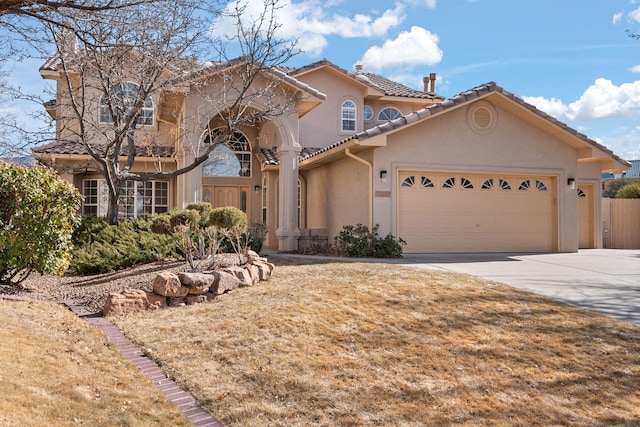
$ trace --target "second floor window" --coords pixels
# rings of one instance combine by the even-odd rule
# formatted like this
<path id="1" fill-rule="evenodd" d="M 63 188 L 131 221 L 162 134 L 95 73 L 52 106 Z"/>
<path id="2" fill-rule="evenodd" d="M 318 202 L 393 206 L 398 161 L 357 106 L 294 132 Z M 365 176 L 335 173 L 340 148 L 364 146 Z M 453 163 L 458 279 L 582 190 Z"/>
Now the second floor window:
<path id="1" fill-rule="evenodd" d="M 377 119 L 379 121 L 385 121 L 383 122 L 394 120 L 398 118 L 402 117 L 402 113 L 397 109 L 393 107 L 386 107 L 379 112 Z"/>
<path id="2" fill-rule="evenodd" d="M 346 132 L 355 132 L 356 128 L 356 105 L 352 100 L 347 100 L 342 103 L 341 112 L 341 131 Z"/>
<path id="3" fill-rule="evenodd" d="M 112 94 L 103 94 L 100 100 L 99 113 L 99 122 L 105 124 L 114 122 L 112 112 L 122 117 L 130 113 L 130 109 L 136 104 L 136 97 L 138 96 L 139 86 L 131 82 L 127 82 L 115 87 Z M 154 108 L 152 99 L 148 96 L 144 102 L 140 112 L 136 120 L 136 125 L 153 125 L 154 119 Z"/>

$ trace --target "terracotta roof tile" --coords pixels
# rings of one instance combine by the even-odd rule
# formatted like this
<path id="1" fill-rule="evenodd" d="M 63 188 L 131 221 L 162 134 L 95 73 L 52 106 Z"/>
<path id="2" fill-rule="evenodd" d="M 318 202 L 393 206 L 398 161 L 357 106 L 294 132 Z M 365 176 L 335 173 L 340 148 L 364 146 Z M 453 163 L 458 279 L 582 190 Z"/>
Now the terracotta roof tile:
<path id="1" fill-rule="evenodd" d="M 265 165 L 279 165 L 279 157 L 276 149 L 261 149 L 256 153 L 261 162 Z M 319 148 L 315 148 L 303 147 L 299 155 L 299 161 L 317 152 L 323 150 Z"/>
<path id="2" fill-rule="evenodd" d="M 495 92 L 499 93 L 517 103 L 528 109 L 535 114 L 547 120 L 583 141 L 604 151 L 617 161 L 630 166 L 628 162 L 622 159 L 604 146 L 589 138 L 585 135 L 575 130 L 532 105 L 517 97 L 512 93 L 505 90 L 494 82 L 490 82 L 461 93 L 443 102 L 432 105 L 394 120 L 366 130 L 334 144 L 318 152 L 310 154 L 302 159 L 305 160 L 313 157 L 321 152 L 340 146 L 351 140 L 356 139 L 361 140 L 385 133 L 391 130 L 399 128 L 413 122 L 411 116 L 417 115 L 421 118 L 440 113 L 449 109 L 471 101 L 485 95 Z"/>
<path id="3" fill-rule="evenodd" d="M 68 141 L 57 141 L 52 143 L 32 148 L 32 152 L 35 154 L 49 154 L 72 155 L 89 155 L 85 147 L 80 143 Z M 150 156 L 167 158 L 172 157 L 174 153 L 173 147 L 151 146 L 138 146 L 136 149 L 136 156 L 145 157 L 152 157 Z M 128 149 L 124 145 L 122 155 L 128 155 Z"/>
<path id="4" fill-rule="evenodd" d="M 382 92 L 387 96 L 394 96 L 410 98 L 441 100 L 445 98 L 435 94 L 416 90 L 400 83 L 391 80 L 379 75 L 371 73 L 367 73 L 357 74 L 344 69 L 336 65 L 325 59 L 298 68 L 280 67 L 290 75 L 297 75 L 320 67 L 328 66 Z"/>

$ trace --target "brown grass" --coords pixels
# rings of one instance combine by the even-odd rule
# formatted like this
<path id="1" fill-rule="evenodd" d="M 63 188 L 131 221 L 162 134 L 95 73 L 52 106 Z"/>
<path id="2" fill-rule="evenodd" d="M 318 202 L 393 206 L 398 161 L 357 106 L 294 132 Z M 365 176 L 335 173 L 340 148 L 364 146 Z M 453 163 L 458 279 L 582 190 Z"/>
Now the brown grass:
<path id="1" fill-rule="evenodd" d="M 108 341 L 106 337 L 88 323 L 78 318 L 67 309 L 57 304 L 0 300 L 0 401 L 0 425 L 5 426 L 155 426 L 186 426 L 191 425 L 151 382 L 143 376 L 142 372 L 125 359 Z"/>
<path id="2" fill-rule="evenodd" d="M 145 348 L 218 419 L 230 426 L 380 425 L 385 426 L 507 425 L 511 426 L 550 425 L 640 425 L 640 329 L 635 327 L 502 285 L 463 275 L 431 272 L 381 264 L 331 263 L 315 265 L 279 265 L 271 281 L 231 293 L 210 304 L 142 313 L 113 319 L 126 334 Z"/>

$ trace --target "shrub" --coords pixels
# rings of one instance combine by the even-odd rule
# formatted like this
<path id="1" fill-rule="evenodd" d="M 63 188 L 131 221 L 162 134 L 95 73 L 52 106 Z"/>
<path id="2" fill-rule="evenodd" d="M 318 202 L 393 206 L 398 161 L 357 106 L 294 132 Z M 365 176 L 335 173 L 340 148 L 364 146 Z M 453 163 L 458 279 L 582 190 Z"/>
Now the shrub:
<path id="1" fill-rule="evenodd" d="M 114 271 L 179 255 L 178 249 L 170 236 L 159 236 L 151 230 L 155 217 L 148 217 L 133 219 L 121 219 L 117 225 L 108 225 L 106 218 L 101 218 L 86 216 L 74 234 L 74 243 L 76 247 L 73 252 L 73 257 L 71 261 L 71 269 L 78 273 L 91 274 Z"/>
<path id="2" fill-rule="evenodd" d="M 43 274 L 62 274 L 68 268 L 71 257 L 72 241 L 72 234 L 80 219 L 77 212 L 82 198 L 74 186 L 51 171 L 43 168 L 29 168 L 22 166 L 0 164 L 0 283 L 15 285 L 26 279 L 33 270 Z"/>
<path id="3" fill-rule="evenodd" d="M 375 225 L 370 232 L 368 227 L 358 223 L 356 226 L 349 225 L 343 227 L 343 229 L 334 239 L 334 249 L 340 256 L 355 257 L 388 258 L 398 258 L 402 256 L 402 245 L 407 243 L 401 238 L 397 239 L 389 233 L 382 239 L 378 234 L 379 225 Z"/>
<path id="4" fill-rule="evenodd" d="M 240 233 L 244 233 L 247 229 L 248 223 L 247 215 L 241 210 L 234 207 L 228 206 L 226 207 L 216 208 L 211 211 L 209 224 L 217 227 L 220 229 L 231 230 L 235 230 Z"/>
<path id="5" fill-rule="evenodd" d="M 621 199 L 635 199 L 640 198 L 640 183 L 633 183 L 623 186 L 625 187 L 620 188 L 616 194 L 616 198 Z"/>
<path id="6" fill-rule="evenodd" d="M 215 268 L 215 255 L 219 249 L 222 236 L 215 225 L 210 225 L 211 206 L 207 203 L 190 203 L 185 210 L 175 210 L 168 213 L 154 218 L 151 229 L 156 233 L 170 236 L 180 250 L 186 262 L 188 262 L 192 270 Z"/>

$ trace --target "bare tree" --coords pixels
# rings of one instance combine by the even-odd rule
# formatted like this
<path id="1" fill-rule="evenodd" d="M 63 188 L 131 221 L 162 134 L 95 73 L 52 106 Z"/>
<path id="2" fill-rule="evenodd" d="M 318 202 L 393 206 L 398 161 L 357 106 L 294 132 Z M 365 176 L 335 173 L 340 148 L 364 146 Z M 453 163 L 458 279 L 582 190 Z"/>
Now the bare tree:
<path id="1" fill-rule="evenodd" d="M 166 0 L 152 6 L 145 4 L 100 14 L 100 19 L 81 11 L 74 16 L 74 27 L 51 25 L 59 53 L 48 62 L 61 75 L 64 86 L 63 95 L 58 97 L 58 140 L 82 145 L 93 160 L 94 165 L 106 180 L 109 190 L 108 219 L 117 222 L 120 197 L 126 181 L 142 181 L 174 177 L 192 170 L 207 160 L 215 147 L 232 139 L 239 129 L 288 112 L 295 100 L 295 93 L 284 90 L 280 80 L 287 76 L 275 68 L 285 62 L 295 53 L 293 45 L 276 38 L 278 0 L 266 0 L 264 11 L 259 17 L 248 20 L 242 15 L 246 9 L 242 5 L 237 7 L 234 14 L 237 24 L 237 34 L 226 39 L 212 40 L 209 36 L 209 26 L 216 11 L 203 11 L 197 1 Z M 179 107 L 171 111 L 170 100 L 186 91 L 199 91 L 207 117 L 215 116 L 222 124 L 204 141 L 200 138 L 189 140 L 185 129 L 203 122 L 204 117 L 184 117 Z M 166 171 L 159 156 L 155 171 L 142 173 L 134 170 L 135 159 L 144 149 L 153 154 L 154 148 L 168 145 L 191 150 L 190 162 L 175 170 Z M 154 103 L 166 111 L 158 112 L 173 129 L 171 141 L 158 141 L 159 136 L 144 129 L 152 120 Z M 201 63 L 196 60 L 204 48 L 216 53 L 215 63 Z M 241 57 L 231 60 L 227 56 L 226 47 L 232 43 L 241 53 Z M 267 75 L 258 86 L 255 79 Z"/>
<path id="2" fill-rule="evenodd" d="M 29 147 L 51 140 L 53 136 L 48 117 L 41 107 L 45 100 L 42 93 L 29 93 L 21 88 L 10 84 L 6 74 L 12 72 L 11 63 L 17 63 L 27 58 L 38 57 L 44 59 L 51 54 L 52 38 L 46 27 L 52 25 L 66 28 L 72 31 L 77 31 L 76 36 L 82 39 L 89 36 L 71 24 L 79 12 L 92 14 L 97 18 L 100 14 L 115 11 L 120 11 L 146 4 L 160 3 L 164 0 L 0 0 L 0 64 L 5 66 L 0 72 L 0 148 L 0 157 L 25 156 L 29 155 Z M 33 105 L 34 109 L 27 113 L 21 111 L 18 118 L 15 106 L 17 100 L 21 106 Z"/>

